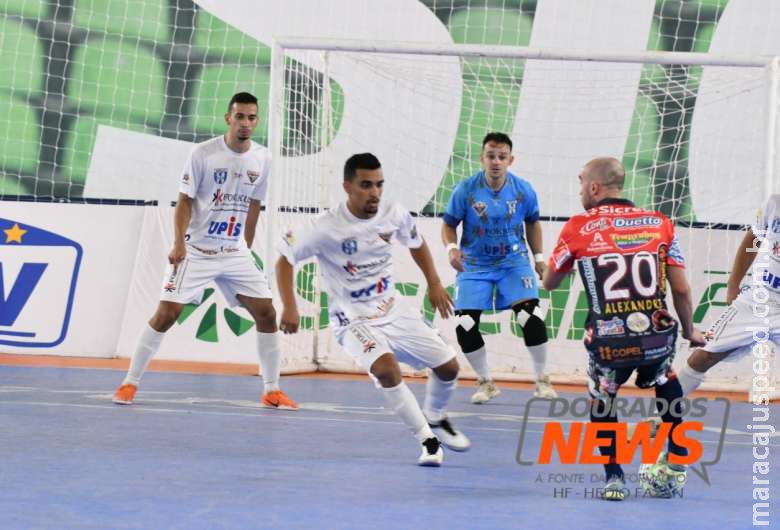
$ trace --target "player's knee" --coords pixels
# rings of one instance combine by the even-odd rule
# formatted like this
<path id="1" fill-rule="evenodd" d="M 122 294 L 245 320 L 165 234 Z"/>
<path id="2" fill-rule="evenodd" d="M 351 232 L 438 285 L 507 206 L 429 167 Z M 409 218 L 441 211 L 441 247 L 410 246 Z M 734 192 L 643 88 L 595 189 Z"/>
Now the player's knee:
<path id="1" fill-rule="evenodd" d="M 464 353 L 469 353 L 477 350 L 483 347 L 485 343 L 479 330 L 479 323 L 481 314 L 481 310 L 457 310 L 455 313 L 458 323 L 455 330 L 459 346 Z"/>
<path id="2" fill-rule="evenodd" d="M 539 299 L 530 299 L 515 304 L 512 309 L 515 311 L 518 324 L 523 330 L 523 335 L 526 346 L 534 346 L 546 343 L 548 341 L 547 330 L 543 318 L 543 313 L 539 305 Z"/>
<path id="3" fill-rule="evenodd" d="M 174 324 L 181 313 L 184 305 L 168 302 L 161 302 L 152 318 L 149 322 L 149 325 L 158 332 L 165 332 Z"/>
<path id="4" fill-rule="evenodd" d="M 255 302 L 251 304 L 245 304 L 245 306 L 250 312 L 258 326 L 262 327 L 275 326 L 276 320 L 276 314 L 275 309 L 270 300 L 266 302 Z"/>
<path id="5" fill-rule="evenodd" d="M 699 372 L 705 372 L 714 366 L 723 359 L 726 355 L 713 353 L 702 349 L 697 349 L 688 359 L 688 365 L 696 371 Z"/>
<path id="6" fill-rule="evenodd" d="M 459 365 L 457 359 L 453 357 L 453 358 L 443 364 L 432 369 L 433 372 L 438 379 L 444 381 L 451 381 L 457 378 L 459 371 Z"/>
<path id="7" fill-rule="evenodd" d="M 383 388 L 390 388 L 399 385 L 402 381 L 400 367 L 392 354 L 386 353 L 378 358 L 370 367 L 370 371 L 372 375 L 379 383 Z"/>
<path id="8" fill-rule="evenodd" d="M 276 322 L 276 317 L 277 317 L 275 309 L 271 303 L 264 304 L 257 313 L 256 320 L 265 323 L 272 323 Z"/>

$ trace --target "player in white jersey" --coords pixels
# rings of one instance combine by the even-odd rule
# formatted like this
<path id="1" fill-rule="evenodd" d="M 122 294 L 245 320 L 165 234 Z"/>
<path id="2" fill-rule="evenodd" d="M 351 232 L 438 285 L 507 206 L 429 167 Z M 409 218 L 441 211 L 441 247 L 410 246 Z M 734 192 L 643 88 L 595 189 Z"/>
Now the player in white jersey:
<path id="1" fill-rule="evenodd" d="M 697 388 L 703 382 L 707 370 L 728 356 L 732 360 L 752 351 L 758 359 L 766 357 L 770 351 L 769 342 L 773 342 L 776 348 L 780 346 L 780 193 L 770 196 L 740 244 L 727 284 L 727 301 L 730 305 L 705 334 L 709 339 L 707 345 L 692 354 L 678 375 L 683 390 L 686 395 Z M 741 283 L 752 264 L 752 285 L 741 287 Z"/>
<path id="2" fill-rule="evenodd" d="M 337 340 L 343 349 L 370 374 L 389 406 L 411 430 L 423 447 L 418 464 L 430 466 L 440 466 L 443 456 L 439 440 L 453 450 L 466 451 L 470 445 L 468 438 L 453 427 L 446 414 L 445 409 L 455 389 L 459 367 L 454 352 L 422 318 L 419 312 L 405 306 L 393 287 L 392 244 L 395 240 L 409 248 L 413 259 L 422 271 L 428 284 L 428 298 L 444 319 L 452 314 L 452 301 L 441 283 L 427 245 L 418 233 L 412 215 L 398 203 L 380 203 L 384 179 L 379 161 L 370 152 L 351 156 L 345 164 L 343 186 L 347 196 L 346 202 L 318 217 L 309 230 L 302 233 L 288 232 L 279 248 L 282 255 L 277 262 L 277 280 L 283 307 L 280 329 L 287 334 L 298 331 L 299 319 L 293 284 L 293 266 L 310 257 L 318 257 L 329 299 L 330 320 Z M 401 376 L 398 360 L 417 368 L 430 367 L 432 371 L 427 384 L 423 411 Z M 437 430 L 439 438 L 434 435 L 432 428 Z"/>
<path id="3" fill-rule="evenodd" d="M 264 385 L 261 403 L 270 408 L 298 409 L 297 405 L 279 388 L 280 360 L 275 311 L 266 277 L 256 265 L 250 251 L 262 202 L 265 198 L 270 170 L 270 155 L 267 149 L 251 140 L 252 133 L 258 123 L 258 101 L 252 94 L 241 92 L 232 97 L 225 118 L 229 130 L 225 135 L 197 144 L 191 154 L 181 179 L 179 195 L 174 215 L 175 234 L 173 248 L 168 257 L 169 265 L 164 277 L 158 309 L 142 332 L 131 360 L 129 371 L 112 399 L 117 404 L 131 404 L 145 369 L 158 350 L 165 333 L 176 321 L 185 304 L 199 301 L 206 286 L 213 280 L 231 305 L 243 305 L 255 320 L 257 332 L 256 341 Z"/>

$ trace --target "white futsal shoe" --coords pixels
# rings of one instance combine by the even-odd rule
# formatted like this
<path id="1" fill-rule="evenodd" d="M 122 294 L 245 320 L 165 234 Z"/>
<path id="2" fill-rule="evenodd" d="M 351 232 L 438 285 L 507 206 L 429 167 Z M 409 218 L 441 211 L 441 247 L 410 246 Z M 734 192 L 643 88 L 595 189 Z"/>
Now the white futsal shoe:
<path id="1" fill-rule="evenodd" d="M 443 444 L 450 449 L 455 451 L 462 452 L 467 451 L 471 445 L 469 438 L 464 434 L 453 427 L 449 420 L 446 416 L 436 423 L 429 420 L 429 426 L 434 429 L 438 437 Z"/>
<path id="2" fill-rule="evenodd" d="M 440 442 L 435 436 L 422 441 L 422 452 L 418 460 L 418 465 L 429 467 L 438 467 L 442 464 L 443 458 L 443 450 Z"/>
<path id="3" fill-rule="evenodd" d="M 551 383 L 548 374 L 536 380 L 536 389 L 534 393 L 534 397 L 542 399 L 548 399 L 550 400 L 558 398 L 558 395 Z"/>
<path id="4" fill-rule="evenodd" d="M 500 394 L 501 392 L 496 386 L 494 381 L 489 379 L 478 379 L 478 389 L 472 396 L 470 401 L 474 404 L 484 404 Z"/>

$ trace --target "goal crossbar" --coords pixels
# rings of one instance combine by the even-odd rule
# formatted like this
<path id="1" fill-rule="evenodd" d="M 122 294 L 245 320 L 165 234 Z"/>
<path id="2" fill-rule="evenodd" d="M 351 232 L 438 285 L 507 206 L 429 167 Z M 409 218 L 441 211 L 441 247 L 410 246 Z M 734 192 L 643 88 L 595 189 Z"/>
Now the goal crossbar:
<path id="1" fill-rule="evenodd" d="M 634 52 L 600 51 L 587 51 L 572 49 L 523 47 L 500 45 L 445 44 L 342 39 L 326 39 L 295 37 L 276 37 L 274 43 L 284 49 L 311 49 L 348 52 L 451 56 L 485 58 L 527 59 L 569 61 L 583 61 L 672 65 L 750 67 L 759 68 L 766 67 L 772 60 L 774 56 L 764 55 L 722 55 L 687 52 L 642 51 Z"/>

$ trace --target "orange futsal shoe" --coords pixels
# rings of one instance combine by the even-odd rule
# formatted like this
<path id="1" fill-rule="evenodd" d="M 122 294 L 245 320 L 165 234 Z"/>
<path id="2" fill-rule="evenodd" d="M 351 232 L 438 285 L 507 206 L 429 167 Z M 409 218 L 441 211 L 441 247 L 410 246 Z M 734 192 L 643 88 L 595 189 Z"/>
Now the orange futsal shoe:
<path id="1" fill-rule="evenodd" d="M 266 408 L 280 409 L 285 410 L 298 410 L 299 406 L 280 389 L 265 393 L 261 398 L 261 405 Z"/>
<path id="2" fill-rule="evenodd" d="M 115 404 L 128 405 L 132 404 L 134 398 L 137 391 L 137 386 L 130 384 L 123 384 L 118 388 L 113 397 L 112 400 Z"/>

